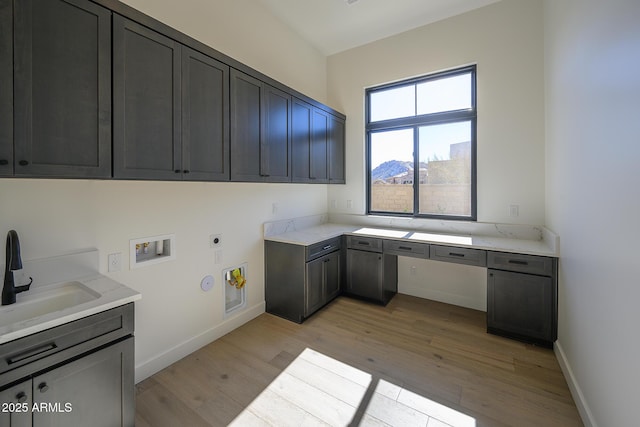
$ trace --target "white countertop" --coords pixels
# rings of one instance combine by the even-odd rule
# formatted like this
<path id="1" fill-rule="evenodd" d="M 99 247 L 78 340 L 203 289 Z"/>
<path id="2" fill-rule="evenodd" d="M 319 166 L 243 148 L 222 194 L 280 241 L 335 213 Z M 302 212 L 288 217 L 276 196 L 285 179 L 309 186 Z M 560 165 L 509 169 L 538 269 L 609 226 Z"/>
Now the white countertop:
<path id="1" fill-rule="evenodd" d="M 49 277 L 48 284 L 40 284 L 31 287 L 35 294 L 54 292 L 61 284 L 76 282 L 87 289 L 90 294 L 95 295 L 92 299 L 60 310 L 48 312 L 37 316 L 7 324 L 0 323 L 0 344 L 4 343 L 101 312 L 141 299 L 141 294 L 126 286 L 94 271 L 88 275 L 91 270 L 97 270 L 97 251 L 89 251 L 82 253 L 48 259 L 24 263 L 25 270 L 29 269 L 28 274 L 34 276 L 34 284 L 43 277 Z M 24 293 L 17 294 L 17 303 L 0 307 L 0 321 L 3 314 L 11 315 L 12 311 L 24 309 L 30 303 L 28 295 L 31 290 Z M 84 274 L 83 278 L 77 275 Z"/>
<path id="2" fill-rule="evenodd" d="M 390 228 L 376 228 L 328 223 L 324 223 L 273 235 L 265 236 L 265 240 L 308 246 L 315 243 L 345 234 L 352 235 L 382 238 L 401 241 L 412 241 L 449 246 L 488 250 L 533 255 L 557 257 L 557 252 L 547 241 L 542 240 L 502 237 L 436 233 Z"/>

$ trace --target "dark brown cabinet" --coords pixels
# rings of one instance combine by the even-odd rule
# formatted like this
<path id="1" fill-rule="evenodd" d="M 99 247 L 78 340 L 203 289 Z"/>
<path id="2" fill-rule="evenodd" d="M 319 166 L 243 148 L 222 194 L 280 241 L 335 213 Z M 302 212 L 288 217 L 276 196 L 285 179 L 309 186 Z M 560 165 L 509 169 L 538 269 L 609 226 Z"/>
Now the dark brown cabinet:
<path id="1" fill-rule="evenodd" d="M 347 236 L 347 248 L 346 285 L 345 292 L 350 295 L 366 299 L 386 305 L 397 292 L 397 255 L 383 253 L 383 239 L 365 237 Z"/>
<path id="2" fill-rule="evenodd" d="M 14 3 L 14 151 L 12 160 L 3 155 L 3 160 L 13 161 L 14 173 L 18 176 L 107 178 L 111 176 L 111 11 L 86 0 L 21 0 Z M 3 52 L 2 66 L 4 71 L 6 58 Z M 2 51 L 7 48 L 4 34 Z M 6 107 L 4 98 L 2 109 Z M 4 25 L 1 32 L 6 33 Z"/>
<path id="3" fill-rule="evenodd" d="M 557 336 L 557 262 L 555 258 L 506 253 L 488 252 L 487 263 L 488 267 L 487 288 L 487 328 L 489 332 L 551 347 Z"/>
<path id="4" fill-rule="evenodd" d="M 4 343 L 0 345 L 0 401 L 5 405 L 0 413 L 0 425 L 13 427 L 42 426 L 134 426 L 135 414 L 134 377 L 134 340 L 133 333 L 134 311 L 133 303 L 121 306 Z"/>
<path id="5" fill-rule="evenodd" d="M 266 312 L 300 323 L 340 294 L 341 288 L 341 238 L 338 237 L 307 246 L 271 241 L 265 241 L 265 290 Z"/>
<path id="6" fill-rule="evenodd" d="M 230 179 L 229 158 L 229 67 L 222 63 L 189 48 L 183 46 L 182 55 L 182 136 L 181 141 L 184 179 L 206 181 L 223 181 Z"/>
<path id="7" fill-rule="evenodd" d="M 307 285 L 305 299 L 305 317 L 309 316 L 333 299 L 340 293 L 340 252 L 334 252 L 322 257 L 306 263 L 306 281 Z"/>
<path id="8" fill-rule="evenodd" d="M 173 40 L 118 15 L 114 15 L 113 21 L 114 93 L 113 143 L 114 157 L 114 178 L 173 180 L 182 178 L 182 164 L 180 140 L 181 133 L 180 124 L 180 88 L 181 46 Z"/>
<path id="9" fill-rule="evenodd" d="M 330 184 L 345 184 L 345 120 L 332 115 L 330 115 L 330 133 L 328 143 L 328 179 Z"/>
<path id="10" fill-rule="evenodd" d="M 344 143 L 345 133 L 344 120 L 301 100 L 294 98 L 292 110 L 292 156 L 293 162 L 292 167 L 293 171 L 292 181 L 304 183 L 326 183 L 339 184 L 345 182 L 345 170 L 344 165 L 345 147 Z"/>
<path id="11" fill-rule="evenodd" d="M 344 116 L 131 8 L 113 0 L 0 0 L 0 176 L 162 180 L 344 183 Z"/>
<path id="12" fill-rule="evenodd" d="M 291 96 L 263 82 L 240 71 L 232 69 L 230 89 L 231 139 L 231 180 L 236 181 L 247 181 L 286 182 L 291 181 Z"/>
<path id="13" fill-rule="evenodd" d="M 209 57 L 184 46 L 158 33 L 120 16 L 116 15 L 114 19 L 114 178 L 130 179 L 183 180 L 229 180 L 228 82 L 229 67 Z"/>
<path id="14" fill-rule="evenodd" d="M 13 15 L 12 0 L 0 0 L 0 176 L 11 176 L 13 173 Z"/>

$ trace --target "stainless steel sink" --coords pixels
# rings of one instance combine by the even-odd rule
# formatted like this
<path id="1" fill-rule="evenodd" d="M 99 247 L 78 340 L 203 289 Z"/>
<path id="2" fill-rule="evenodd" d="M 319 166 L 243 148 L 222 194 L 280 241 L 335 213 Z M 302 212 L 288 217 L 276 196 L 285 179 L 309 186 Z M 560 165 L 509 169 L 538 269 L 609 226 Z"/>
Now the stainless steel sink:
<path id="1" fill-rule="evenodd" d="M 39 288 L 33 288 L 29 291 L 18 296 L 18 301 L 11 305 L 0 307 L 0 328 L 8 326 L 19 322 L 23 322 L 43 316 L 52 313 L 64 310 L 99 298 L 101 295 L 79 282 L 75 281 L 71 281 L 54 285 L 46 286 Z"/>

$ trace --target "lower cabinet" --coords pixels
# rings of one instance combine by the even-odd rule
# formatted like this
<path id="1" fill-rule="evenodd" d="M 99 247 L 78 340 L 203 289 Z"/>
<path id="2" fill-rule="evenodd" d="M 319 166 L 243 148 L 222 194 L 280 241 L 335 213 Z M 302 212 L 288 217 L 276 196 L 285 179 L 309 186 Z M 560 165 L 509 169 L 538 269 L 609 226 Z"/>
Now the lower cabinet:
<path id="1" fill-rule="evenodd" d="M 488 332 L 550 347 L 557 338 L 557 295 L 556 268 L 557 262 L 555 258 L 488 252 L 487 298 L 487 328 Z"/>
<path id="2" fill-rule="evenodd" d="M 397 256 L 382 253 L 382 239 L 377 239 L 347 236 L 347 267 L 345 292 L 350 295 L 381 303 L 386 305 L 397 292 Z"/>
<path id="3" fill-rule="evenodd" d="M 306 281 L 305 294 L 305 305 L 304 316 L 308 317 L 338 295 L 340 291 L 340 252 L 334 252 L 330 254 L 306 263 L 306 272 L 305 277 Z"/>
<path id="4" fill-rule="evenodd" d="M 135 417 L 134 402 L 133 368 L 134 338 L 130 337 L 124 340 L 46 372 L 34 376 L 30 379 L 0 392 L 0 402 L 7 407 L 0 412 L 0 425 L 13 427 L 34 426 L 91 426 L 96 427 L 133 426 Z"/>
<path id="5" fill-rule="evenodd" d="M 308 246 L 270 241 L 265 241 L 265 289 L 266 311 L 272 314 L 300 323 L 340 294 L 341 288 L 341 239 L 338 237 Z"/>

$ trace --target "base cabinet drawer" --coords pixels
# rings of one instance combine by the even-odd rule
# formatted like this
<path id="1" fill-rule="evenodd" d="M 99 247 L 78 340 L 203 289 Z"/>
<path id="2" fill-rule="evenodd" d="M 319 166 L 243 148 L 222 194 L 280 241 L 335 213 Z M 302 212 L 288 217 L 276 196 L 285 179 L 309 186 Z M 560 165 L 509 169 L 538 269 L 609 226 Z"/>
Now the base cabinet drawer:
<path id="1" fill-rule="evenodd" d="M 486 251 L 477 249 L 472 249 L 435 245 L 431 245 L 429 258 L 435 260 L 483 267 L 487 265 L 486 260 Z"/>
<path id="2" fill-rule="evenodd" d="M 554 279 L 550 277 L 533 275 L 492 269 L 488 269 L 487 294 L 487 328 L 489 332 L 544 345 L 551 346 L 556 338 L 556 288 Z"/>
<path id="3" fill-rule="evenodd" d="M 554 273 L 554 265 L 555 259 L 550 257 L 538 256 L 521 254 L 494 252 L 489 251 L 487 257 L 487 264 L 488 268 L 519 272 L 547 276 L 552 276 Z"/>

